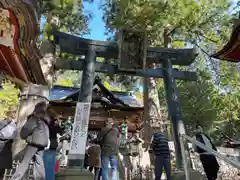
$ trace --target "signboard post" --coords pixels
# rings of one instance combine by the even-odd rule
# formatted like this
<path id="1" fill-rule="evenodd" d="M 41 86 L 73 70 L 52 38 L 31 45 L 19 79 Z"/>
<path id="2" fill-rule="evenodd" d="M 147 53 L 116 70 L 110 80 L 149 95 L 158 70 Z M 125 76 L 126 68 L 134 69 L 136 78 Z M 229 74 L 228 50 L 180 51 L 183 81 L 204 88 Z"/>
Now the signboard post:
<path id="1" fill-rule="evenodd" d="M 90 46 L 88 51 L 86 54 L 86 58 L 84 61 L 84 69 L 82 75 L 81 86 L 77 104 L 76 108 L 74 124 L 73 126 L 70 146 L 69 155 L 68 167 L 73 169 L 75 168 L 79 169 L 83 169 L 84 167 L 84 163 L 85 151 L 86 143 L 88 132 L 89 117 L 90 113 L 92 97 L 92 90 L 94 82 L 96 55 L 95 48 L 92 46 Z"/>
<path id="2" fill-rule="evenodd" d="M 87 102 L 78 102 L 76 106 L 76 109 L 74 121 L 72 132 L 70 147 L 69 152 L 69 159 L 83 159 L 84 161 L 85 153 L 85 149 L 88 133 L 89 116 L 90 114 L 91 103 Z"/>

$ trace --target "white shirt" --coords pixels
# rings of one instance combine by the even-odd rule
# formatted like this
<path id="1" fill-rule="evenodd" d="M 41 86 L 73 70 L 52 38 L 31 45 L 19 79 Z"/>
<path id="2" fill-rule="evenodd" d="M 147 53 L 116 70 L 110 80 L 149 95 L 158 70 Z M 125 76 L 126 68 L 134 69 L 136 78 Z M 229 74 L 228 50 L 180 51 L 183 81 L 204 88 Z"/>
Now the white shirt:
<path id="1" fill-rule="evenodd" d="M 14 139 L 17 135 L 17 126 L 15 122 L 13 121 L 7 125 L 1 130 L 0 134 L 0 138 L 3 139 Z"/>

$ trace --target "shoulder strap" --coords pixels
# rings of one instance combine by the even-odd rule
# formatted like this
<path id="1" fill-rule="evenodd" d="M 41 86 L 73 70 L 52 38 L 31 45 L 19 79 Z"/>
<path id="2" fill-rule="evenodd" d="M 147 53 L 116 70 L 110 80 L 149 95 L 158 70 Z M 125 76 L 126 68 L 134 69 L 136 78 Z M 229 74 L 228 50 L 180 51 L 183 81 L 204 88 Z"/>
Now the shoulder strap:
<path id="1" fill-rule="evenodd" d="M 107 135 L 112 129 L 111 127 L 104 135 L 104 137 L 103 135 L 101 139 L 99 139 L 99 142 L 103 141 Z"/>
<path id="2" fill-rule="evenodd" d="M 217 149 L 213 143 L 210 137 L 206 134 L 204 134 L 208 139 L 212 146 L 212 150 L 213 148 L 216 152 L 217 150 Z"/>

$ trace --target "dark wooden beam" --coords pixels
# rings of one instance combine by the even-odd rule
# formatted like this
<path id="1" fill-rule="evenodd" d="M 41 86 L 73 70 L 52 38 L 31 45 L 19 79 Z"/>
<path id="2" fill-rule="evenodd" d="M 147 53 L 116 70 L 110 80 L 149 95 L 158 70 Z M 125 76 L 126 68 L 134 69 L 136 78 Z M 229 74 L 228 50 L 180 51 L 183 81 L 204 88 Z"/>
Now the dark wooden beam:
<path id="1" fill-rule="evenodd" d="M 119 70 L 117 65 L 104 63 L 98 62 L 96 62 L 96 67 L 95 71 L 98 72 L 112 74 L 123 74 L 131 76 L 139 76 L 144 77 L 144 76 L 148 77 L 163 78 L 164 76 L 164 70 L 160 68 L 156 69 L 147 69 L 145 73 L 143 70 L 137 70 L 133 72 L 129 71 L 127 71 Z M 84 66 L 83 65 L 83 60 L 77 61 L 78 60 L 58 59 L 55 65 L 56 70 L 62 69 L 67 70 L 77 70 L 82 71 Z M 197 79 L 197 74 L 194 72 L 185 71 L 181 71 L 177 69 L 173 69 L 173 77 L 177 79 L 184 80 L 196 81 Z"/>
<path id="2" fill-rule="evenodd" d="M 98 57 L 113 58 L 118 58 L 118 46 L 116 42 L 100 41 L 96 41 L 79 37 L 67 34 L 68 33 L 58 32 L 54 32 L 55 40 L 56 44 L 60 44 L 60 50 L 63 52 L 75 55 L 85 55 L 90 46 L 94 46 Z M 150 61 L 158 63 L 162 61 L 167 59 L 171 59 L 172 64 L 175 65 L 181 65 L 186 66 L 192 64 L 192 63 L 195 59 L 197 55 L 197 53 L 195 49 L 178 49 L 164 48 L 148 47 L 147 52 L 147 62 Z"/>

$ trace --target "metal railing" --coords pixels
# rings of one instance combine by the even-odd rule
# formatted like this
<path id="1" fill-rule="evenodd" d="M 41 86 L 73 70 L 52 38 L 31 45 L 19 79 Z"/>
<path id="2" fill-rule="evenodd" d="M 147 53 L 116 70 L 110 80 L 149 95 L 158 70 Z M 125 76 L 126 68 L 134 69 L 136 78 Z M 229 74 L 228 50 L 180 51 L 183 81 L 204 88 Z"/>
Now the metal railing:
<path id="1" fill-rule="evenodd" d="M 12 175 L 13 175 L 16 169 L 16 167 L 21 163 L 18 161 L 14 160 L 13 163 L 13 168 L 11 169 L 6 169 L 4 175 L 3 180 L 10 180 L 12 179 Z M 27 172 L 25 174 L 23 179 L 26 180 L 32 180 L 34 179 L 33 174 L 33 163 L 32 161 L 29 165 Z"/>
<path id="2" fill-rule="evenodd" d="M 212 154 L 222 160 L 236 168 L 240 169 L 240 163 L 232 160 L 233 159 L 228 158 L 225 156 L 214 150 L 213 149 L 206 146 L 202 143 L 198 141 L 195 141 L 194 143 L 199 147 Z M 186 151 L 184 143 L 184 140 L 186 140 L 193 143 L 193 138 L 184 134 L 179 134 L 180 138 L 180 140 L 182 152 L 183 161 L 185 174 L 186 180 L 190 180 L 190 176 L 189 171 L 187 158 Z"/>

